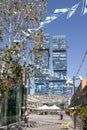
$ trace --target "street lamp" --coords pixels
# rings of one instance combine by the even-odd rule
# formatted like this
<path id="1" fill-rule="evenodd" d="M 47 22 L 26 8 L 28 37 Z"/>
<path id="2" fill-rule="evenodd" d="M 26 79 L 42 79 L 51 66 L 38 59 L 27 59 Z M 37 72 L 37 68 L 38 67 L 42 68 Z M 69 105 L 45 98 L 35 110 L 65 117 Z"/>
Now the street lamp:
<path id="1" fill-rule="evenodd" d="M 74 109 L 74 111 L 75 113 L 75 108 L 76 106 L 75 101 L 76 101 L 75 88 L 75 80 L 79 80 L 82 81 L 82 77 L 80 75 L 78 78 L 74 76 L 72 76 L 74 77 L 66 82 L 66 83 L 72 85 L 73 85 L 74 91 L 74 95 L 73 93 L 74 97 L 74 107 L 73 105 Z M 76 114 L 74 113 L 74 129 L 76 129 Z"/>

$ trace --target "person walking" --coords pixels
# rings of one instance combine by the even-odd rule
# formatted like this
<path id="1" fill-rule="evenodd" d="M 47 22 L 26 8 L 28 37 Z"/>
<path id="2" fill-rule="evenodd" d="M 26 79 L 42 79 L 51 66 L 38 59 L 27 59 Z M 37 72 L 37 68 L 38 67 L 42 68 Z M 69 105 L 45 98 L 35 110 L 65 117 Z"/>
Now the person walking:
<path id="1" fill-rule="evenodd" d="M 63 115 L 64 113 L 62 109 L 60 112 L 60 117 L 61 121 L 63 119 Z"/>
<path id="2" fill-rule="evenodd" d="M 29 111 L 26 107 L 25 112 L 24 116 L 26 116 L 24 118 L 25 126 L 28 127 L 29 119 Z"/>

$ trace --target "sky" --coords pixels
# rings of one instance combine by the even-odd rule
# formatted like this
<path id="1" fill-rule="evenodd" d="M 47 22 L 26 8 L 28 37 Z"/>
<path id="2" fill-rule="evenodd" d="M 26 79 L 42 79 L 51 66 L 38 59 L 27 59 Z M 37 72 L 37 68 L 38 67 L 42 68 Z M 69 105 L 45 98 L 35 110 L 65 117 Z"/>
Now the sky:
<path id="1" fill-rule="evenodd" d="M 75 13 L 71 18 L 67 19 L 67 12 L 62 15 L 58 18 L 51 22 L 45 25 L 45 29 L 46 28 L 44 32 L 45 34 L 49 34 L 51 38 L 54 35 L 64 35 L 66 36 L 67 44 L 67 77 L 70 78 L 71 78 L 76 75 L 77 72 L 80 66 L 83 59 L 84 55 L 87 50 L 87 18 L 87 12 L 86 14 L 82 16 L 81 14 L 82 10 L 83 2 L 82 0 L 46 0 L 47 2 L 47 12 L 44 16 L 44 17 L 51 16 L 53 13 L 55 9 L 70 8 L 76 4 L 80 2 L 82 2 L 78 7 Z M 80 70 L 77 76 L 83 76 L 81 77 L 86 78 L 87 76 L 87 57 L 86 57 Z"/>

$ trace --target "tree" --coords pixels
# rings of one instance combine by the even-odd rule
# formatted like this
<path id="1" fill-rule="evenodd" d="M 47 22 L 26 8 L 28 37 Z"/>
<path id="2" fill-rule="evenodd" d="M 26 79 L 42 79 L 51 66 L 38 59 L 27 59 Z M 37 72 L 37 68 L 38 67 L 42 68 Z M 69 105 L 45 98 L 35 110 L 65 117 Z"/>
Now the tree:
<path id="1" fill-rule="evenodd" d="M 45 0 L 0 0 L 0 111 L 2 108 L 2 103 L 4 100 L 5 95 L 4 97 L 5 92 L 9 92 L 10 90 L 16 86 L 20 87 L 23 83 L 23 78 L 25 73 L 27 78 L 30 78 L 30 76 L 34 76 L 32 72 L 32 70 L 37 70 L 37 68 L 35 64 L 33 64 L 34 62 L 33 58 L 35 54 L 37 57 L 41 55 L 42 54 L 38 54 L 38 51 L 34 50 L 37 49 L 39 47 L 43 39 L 43 32 L 44 28 L 41 29 L 37 27 L 39 27 L 41 22 L 41 19 L 43 15 L 46 11 L 46 4 Z M 33 32 L 29 32 L 28 29 L 34 29 L 34 31 Z"/>
<path id="2" fill-rule="evenodd" d="M 82 115 L 81 116 L 83 128 L 84 130 L 87 129 L 87 106 L 79 106 L 77 109 L 78 114 Z"/>
<path id="3" fill-rule="evenodd" d="M 41 19 L 43 15 L 46 11 L 46 2 L 43 0 L 4 0 L 0 0 L 0 62 L 0 91 L 10 91 L 8 90 L 16 85 L 20 85 L 19 86 L 23 83 L 23 74 L 26 73 L 28 77 L 30 76 L 30 72 L 31 70 L 36 68 L 35 65 L 31 64 L 30 66 L 30 60 L 32 61 L 33 59 L 31 58 L 34 53 L 38 56 L 38 52 L 36 52 L 34 48 L 38 47 L 40 45 L 43 38 L 43 29 L 39 29 L 35 31 L 32 33 L 28 32 L 28 29 L 38 28 L 39 25 L 41 21 Z M 35 45 L 32 50 L 31 45 L 32 44 L 33 44 Z M 10 88 L 9 86 L 10 83 Z"/>

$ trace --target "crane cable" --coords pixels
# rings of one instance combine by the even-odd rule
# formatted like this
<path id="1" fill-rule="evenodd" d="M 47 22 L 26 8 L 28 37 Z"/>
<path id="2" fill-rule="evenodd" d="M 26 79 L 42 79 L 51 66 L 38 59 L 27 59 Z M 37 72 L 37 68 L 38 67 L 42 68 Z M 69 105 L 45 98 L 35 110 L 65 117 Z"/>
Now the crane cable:
<path id="1" fill-rule="evenodd" d="M 83 57 L 82 61 L 76 74 L 75 77 L 77 77 L 78 73 L 79 73 L 82 66 L 84 62 L 87 55 L 87 53 L 86 51 Z"/>

